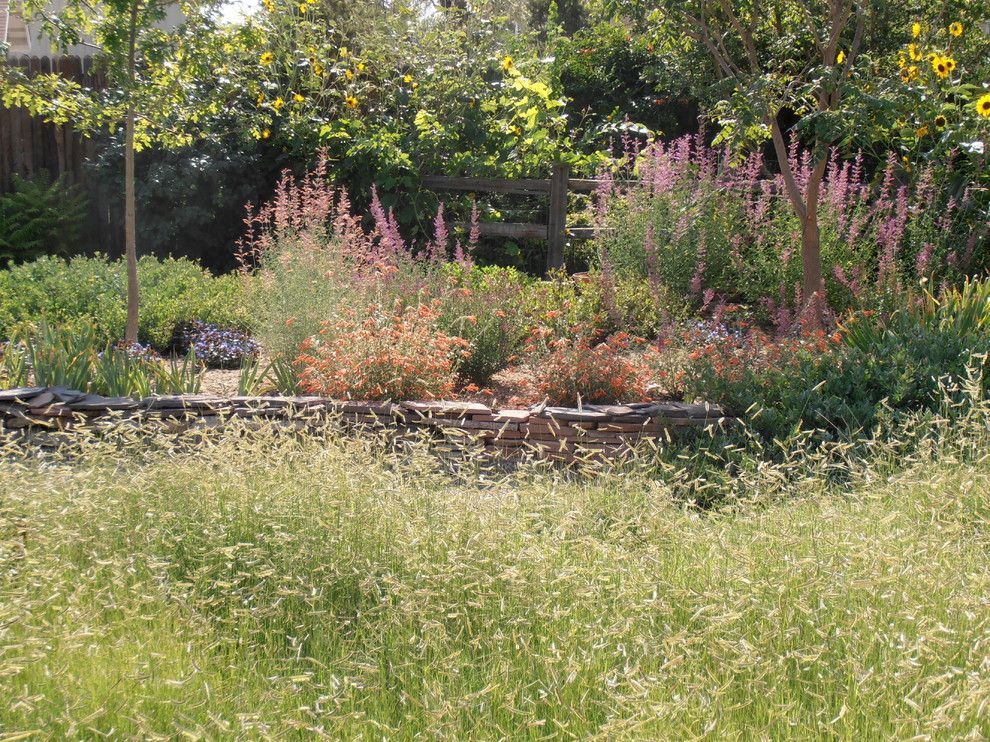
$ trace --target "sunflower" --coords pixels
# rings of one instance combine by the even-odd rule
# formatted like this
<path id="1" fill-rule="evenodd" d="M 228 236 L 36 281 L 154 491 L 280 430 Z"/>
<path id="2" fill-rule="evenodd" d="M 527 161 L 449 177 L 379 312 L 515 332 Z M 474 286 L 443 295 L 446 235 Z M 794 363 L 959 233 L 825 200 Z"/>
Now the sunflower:
<path id="1" fill-rule="evenodd" d="M 934 120 L 935 127 L 940 129 L 945 127 L 947 124 L 947 118 L 943 115 L 937 115 Z"/>
<path id="2" fill-rule="evenodd" d="M 916 80 L 919 75 L 918 67 L 914 65 L 911 65 L 901 70 L 901 77 L 904 82 L 910 82 Z"/>
<path id="3" fill-rule="evenodd" d="M 908 45 L 908 50 L 911 61 L 919 61 L 924 57 L 918 48 L 917 44 L 913 43 Z"/>
<path id="4" fill-rule="evenodd" d="M 319 76 L 323 74 L 324 69 L 322 65 L 318 62 L 313 61 L 311 66 L 313 74 Z"/>
<path id="5" fill-rule="evenodd" d="M 950 73 L 954 71 L 956 67 L 956 61 L 952 58 L 946 57 L 942 59 L 946 64 Z"/>
<path id="6" fill-rule="evenodd" d="M 978 99 L 975 105 L 977 113 L 982 116 L 990 118 L 990 94 L 987 94 Z"/>
<path id="7" fill-rule="evenodd" d="M 504 71 L 508 71 L 512 69 L 514 65 L 514 61 L 512 56 L 508 55 L 501 61 L 501 66 Z"/>
<path id="8" fill-rule="evenodd" d="M 261 132 L 260 137 L 263 139 L 269 139 L 271 134 L 270 129 L 266 128 Z"/>
<path id="9" fill-rule="evenodd" d="M 348 107 L 352 108 L 356 108 L 358 105 L 358 99 L 352 95 L 348 95 L 345 99 L 345 103 Z"/>
<path id="10" fill-rule="evenodd" d="M 412 75 L 408 73 L 404 75 L 402 79 L 403 83 L 407 84 L 412 83 L 413 79 Z"/>
<path id="11" fill-rule="evenodd" d="M 921 33 L 921 24 L 917 22 L 912 24 L 912 38 L 918 38 Z"/>
<path id="12" fill-rule="evenodd" d="M 272 63 L 274 59 L 274 56 L 272 52 L 268 52 L 266 51 L 260 55 L 259 59 L 260 63 L 264 65 L 268 65 Z"/>
<path id="13" fill-rule="evenodd" d="M 272 103 L 272 108 L 276 111 L 278 111 L 284 106 L 285 102 L 282 97 L 277 97 Z"/>
<path id="14" fill-rule="evenodd" d="M 932 60 L 932 67 L 935 73 L 940 79 L 944 79 L 949 76 L 950 72 L 948 61 L 940 56 L 936 55 Z"/>
<path id="15" fill-rule="evenodd" d="M 955 37 L 958 37 L 962 35 L 964 29 L 962 24 L 959 22 L 954 22 L 949 25 L 948 29 L 950 34 Z"/>
<path id="16" fill-rule="evenodd" d="M 923 125 L 916 130 L 916 135 L 919 139 L 925 137 L 929 132 L 928 126 Z"/>
<path id="17" fill-rule="evenodd" d="M 301 103 L 305 101 L 305 97 L 301 94 L 297 92 L 293 96 L 293 100 L 297 103 Z"/>

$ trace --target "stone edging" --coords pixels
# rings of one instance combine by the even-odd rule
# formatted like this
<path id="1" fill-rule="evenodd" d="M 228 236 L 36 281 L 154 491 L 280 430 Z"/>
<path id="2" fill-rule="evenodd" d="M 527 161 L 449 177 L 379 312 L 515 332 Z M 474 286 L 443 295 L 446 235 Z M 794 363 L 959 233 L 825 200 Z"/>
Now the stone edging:
<path id="1" fill-rule="evenodd" d="M 616 457 L 645 439 L 661 439 L 678 430 L 703 428 L 728 423 L 721 409 L 712 405 L 668 402 L 615 405 L 586 405 L 579 409 L 540 405 L 527 409 L 492 409 L 480 403 L 449 401 L 408 401 L 404 402 L 342 401 L 318 397 L 223 397 L 197 394 L 156 396 L 140 399 L 103 397 L 61 387 L 0 390 L 0 421 L 4 435 L 35 435 L 39 433 L 70 431 L 80 426 L 121 421 L 164 424 L 170 433 L 203 427 L 215 427 L 233 418 L 256 422 L 273 420 L 305 426 L 321 421 L 339 420 L 345 428 L 375 428 L 404 433 L 432 432 L 458 452 L 472 451 L 507 455 L 530 454 L 569 461 L 595 456 Z"/>

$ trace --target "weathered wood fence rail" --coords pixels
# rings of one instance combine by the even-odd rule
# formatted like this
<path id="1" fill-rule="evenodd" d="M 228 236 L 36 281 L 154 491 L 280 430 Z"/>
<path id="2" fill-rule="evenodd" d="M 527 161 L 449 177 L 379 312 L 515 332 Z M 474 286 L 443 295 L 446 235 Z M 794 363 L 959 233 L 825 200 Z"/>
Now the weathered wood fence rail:
<path id="1" fill-rule="evenodd" d="M 566 164 L 556 163 L 549 179 L 518 179 L 463 177 L 436 175 L 424 176 L 421 181 L 422 186 L 435 190 L 452 190 L 472 192 L 535 195 L 547 194 L 549 198 L 549 215 L 546 223 L 527 223 L 483 222 L 478 225 L 482 236 L 522 239 L 538 239 L 548 241 L 547 270 L 564 267 L 564 246 L 568 237 L 575 239 L 586 239 L 593 236 L 594 227 L 567 227 L 568 194 L 572 192 L 583 193 L 594 193 L 601 184 L 597 179 L 569 178 L 569 169 Z"/>

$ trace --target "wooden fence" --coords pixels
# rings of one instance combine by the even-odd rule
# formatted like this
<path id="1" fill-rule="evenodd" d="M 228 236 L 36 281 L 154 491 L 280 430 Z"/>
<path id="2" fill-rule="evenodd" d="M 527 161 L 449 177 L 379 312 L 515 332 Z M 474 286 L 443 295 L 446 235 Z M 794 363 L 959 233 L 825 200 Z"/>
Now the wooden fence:
<path id="1" fill-rule="evenodd" d="M 530 195 L 547 194 L 550 200 L 547 223 L 523 223 L 483 222 L 478 225 L 482 236 L 545 240 L 548 244 L 547 257 L 547 270 L 564 267 L 563 249 L 567 238 L 586 239 L 593 235 L 593 227 L 567 227 L 568 192 L 593 193 L 601 183 L 594 179 L 570 178 L 567 164 L 556 163 L 549 179 L 520 179 L 457 177 L 438 175 L 424 176 L 421 180 L 422 186 L 436 190 L 453 190 L 473 192 Z"/>
<path id="2" fill-rule="evenodd" d="M 119 250 L 122 237 L 120 204 L 102 197 L 87 177 L 86 162 L 95 158 L 100 145 L 92 139 L 82 137 L 68 124 L 49 124 L 22 108 L 5 108 L 0 105 L 0 194 L 12 190 L 15 175 L 28 178 L 44 172 L 54 179 L 63 176 L 68 182 L 85 190 L 93 237 L 102 250 L 112 252 Z M 50 57 L 15 56 L 6 59 L 5 64 L 23 69 L 30 74 L 57 73 L 84 86 L 98 88 L 105 84 L 105 78 L 94 69 L 92 59 L 75 56 Z"/>

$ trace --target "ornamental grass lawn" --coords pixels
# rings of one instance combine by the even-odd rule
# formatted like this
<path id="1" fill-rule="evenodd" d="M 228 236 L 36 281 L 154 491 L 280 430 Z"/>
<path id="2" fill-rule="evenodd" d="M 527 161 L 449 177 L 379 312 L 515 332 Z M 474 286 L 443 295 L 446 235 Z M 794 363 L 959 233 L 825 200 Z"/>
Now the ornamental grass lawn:
<path id="1" fill-rule="evenodd" d="M 355 439 L 222 434 L 194 449 L 94 441 L 54 457 L 8 451 L 0 470 L 0 738 L 494 739 L 981 738 L 990 735 L 990 471 L 986 409 L 952 426 L 936 424 L 908 442 L 873 443 L 873 452 L 778 455 L 775 463 L 739 455 L 733 476 L 700 483 L 702 456 L 631 465 L 623 472 L 577 473 L 533 466 L 508 475 L 480 468 L 442 471 L 424 449 L 401 453 Z M 684 503 L 682 494 L 708 487 L 726 491 L 721 507 L 703 510 Z"/>

